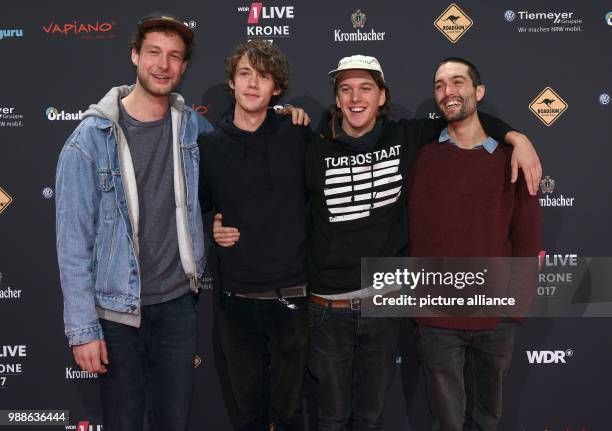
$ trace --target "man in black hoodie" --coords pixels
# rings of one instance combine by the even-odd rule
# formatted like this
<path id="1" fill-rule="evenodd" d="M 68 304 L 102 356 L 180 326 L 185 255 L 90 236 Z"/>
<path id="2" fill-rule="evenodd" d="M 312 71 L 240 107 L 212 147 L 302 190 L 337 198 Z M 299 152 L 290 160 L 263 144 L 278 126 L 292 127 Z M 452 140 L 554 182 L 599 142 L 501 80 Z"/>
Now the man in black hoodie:
<path id="1" fill-rule="evenodd" d="M 227 79 L 235 100 L 234 113 L 222 120 L 215 131 L 201 136 L 199 142 L 201 155 L 200 178 L 200 193 L 203 212 L 214 209 L 223 214 L 224 222 L 241 230 L 240 241 L 232 248 L 218 248 L 221 295 L 221 308 L 218 321 L 221 345 L 225 357 L 232 393 L 237 406 L 238 418 L 237 428 L 245 430 L 267 430 L 273 422 L 277 430 L 303 430 L 301 395 L 307 356 L 306 257 L 306 200 L 304 180 L 305 141 L 309 133 L 307 128 L 293 125 L 289 116 L 274 115 L 268 107 L 272 99 L 280 96 L 288 84 L 288 63 L 286 57 L 275 47 L 264 41 L 255 40 L 238 46 L 227 60 Z"/>

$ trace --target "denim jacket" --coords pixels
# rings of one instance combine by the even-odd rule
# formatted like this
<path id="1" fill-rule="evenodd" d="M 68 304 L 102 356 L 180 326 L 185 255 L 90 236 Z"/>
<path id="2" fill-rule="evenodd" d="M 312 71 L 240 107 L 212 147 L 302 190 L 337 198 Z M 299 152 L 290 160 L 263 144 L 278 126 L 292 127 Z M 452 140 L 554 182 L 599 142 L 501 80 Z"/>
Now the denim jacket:
<path id="1" fill-rule="evenodd" d="M 132 86 L 113 87 L 98 104 L 90 106 L 83 120 L 67 140 L 60 154 L 56 175 L 56 220 L 57 250 L 61 285 L 63 293 L 65 331 L 70 345 L 79 345 L 103 338 L 99 317 L 138 327 L 140 323 L 140 279 L 138 253 L 138 194 L 133 164 L 124 134 L 118 124 L 120 100 L 130 93 Z M 199 171 L 199 153 L 197 138 L 199 134 L 213 129 L 207 121 L 185 105 L 180 94 L 171 94 L 170 101 L 173 136 L 173 164 L 177 230 L 181 263 L 194 291 L 199 289 L 205 265 L 205 250 L 202 220 L 197 191 Z"/>

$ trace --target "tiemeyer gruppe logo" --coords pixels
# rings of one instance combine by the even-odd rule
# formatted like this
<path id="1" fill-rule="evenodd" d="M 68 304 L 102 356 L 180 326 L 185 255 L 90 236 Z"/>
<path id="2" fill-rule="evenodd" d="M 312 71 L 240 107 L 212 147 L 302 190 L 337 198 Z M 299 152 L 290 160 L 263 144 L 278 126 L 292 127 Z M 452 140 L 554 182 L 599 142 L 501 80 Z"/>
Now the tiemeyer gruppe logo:
<path id="1" fill-rule="evenodd" d="M 0 40 L 2 40 L 10 38 L 19 38 L 23 37 L 24 34 L 23 29 L 0 29 Z"/>
<path id="2" fill-rule="evenodd" d="M 47 25 L 42 25 L 42 29 L 44 33 L 60 37 L 75 37 L 83 39 L 112 39 L 117 37 L 115 30 L 117 25 L 115 21 L 104 21 L 100 20 L 90 21 L 79 21 L 75 20 L 68 22 L 60 22 L 50 21 Z"/>
<path id="3" fill-rule="evenodd" d="M 546 87 L 529 105 L 529 109 L 547 126 L 551 125 L 568 109 L 568 104 L 550 87 Z"/>
<path id="4" fill-rule="evenodd" d="M 54 107 L 48 107 L 45 111 L 45 115 L 49 121 L 81 121 L 85 112 L 80 110 L 77 112 L 67 112 L 63 110 L 60 110 Z"/>
<path id="5" fill-rule="evenodd" d="M 16 376 L 22 375 L 23 371 L 22 359 L 27 357 L 27 345 L 0 345 L 0 389 L 8 387 L 9 380 Z"/>
<path id="6" fill-rule="evenodd" d="M 373 28 L 369 30 L 364 30 L 367 22 L 367 15 L 362 10 L 358 9 L 353 12 L 350 17 L 351 23 L 355 31 L 349 32 L 343 32 L 342 29 L 334 29 L 334 42 L 343 42 L 366 41 L 384 41 L 386 32 L 378 32 Z"/>
<path id="7" fill-rule="evenodd" d="M 286 37 L 290 37 L 290 26 L 286 21 L 294 19 L 294 6 L 269 6 L 259 2 L 257 3 L 252 3 L 250 7 L 246 6 L 238 7 L 238 12 L 243 13 L 248 12 L 246 34 L 248 40 L 255 39 L 267 39 L 272 42 L 271 38 Z"/>
<path id="8" fill-rule="evenodd" d="M 17 112 L 15 107 L 4 107 L 0 106 L 0 127 L 23 127 L 23 115 Z"/>
<path id="9" fill-rule="evenodd" d="M 434 21 L 434 25 L 451 43 L 455 43 L 473 26 L 473 22 L 469 16 L 455 4 L 453 3 Z"/>
<path id="10" fill-rule="evenodd" d="M 579 32 L 583 31 L 582 26 L 583 20 L 577 17 L 575 12 L 571 11 L 522 11 L 506 10 L 503 15 L 504 20 L 517 25 L 516 30 L 520 33 L 542 33 L 565 32 Z"/>
<path id="11" fill-rule="evenodd" d="M 542 195 L 539 199 L 541 207 L 573 207 L 575 198 L 573 197 L 567 197 L 562 194 L 555 196 L 554 194 L 556 187 L 556 181 L 550 176 L 545 176 L 540 183 L 540 188 Z"/>

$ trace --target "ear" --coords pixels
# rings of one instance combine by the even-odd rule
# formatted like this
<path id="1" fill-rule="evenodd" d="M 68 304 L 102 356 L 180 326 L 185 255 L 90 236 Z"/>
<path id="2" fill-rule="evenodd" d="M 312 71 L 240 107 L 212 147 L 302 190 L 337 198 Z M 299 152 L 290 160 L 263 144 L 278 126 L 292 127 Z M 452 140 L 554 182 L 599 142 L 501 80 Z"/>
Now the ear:
<path id="1" fill-rule="evenodd" d="M 139 57 L 139 53 L 135 50 L 137 49 L 133 47 L 131 50 L 131 60 L 134 66 L 138 66 Z"/>
<path id="2" fill-rule="evenodd" d="M 188 65 L 188 61 L 183 61 L 181 68 L 181 75 L 183 75 L 186 70 Z"/>
<path id="3" fill-rule="evenodd" d="M 279 89 L 278 87 L 274 89 L 272 95 L 274 96 L 278 96 L 281 92 L 280 87 Z"/>
<path id="4" fill-rule="evenodd" d="M 379 101 L 378 106 L 381 107 L 385 104 L 386 100 L 386 91 L 383 89 L 381 89 L 379 96 Z"/>
<path id="5" fill-rule="evenodd" d="M 485 92 L 486 89 L 484 84 L 483 84 L 476 86 L 476 94 L 477 102 L 479 102 L 484 98 Z"/>
<path id="6" fill-rule="evenodd" d="M 233 80 L 229 80 L 227 81 L 229 86 L 232 90 L 235 90 L 235 85 Z"/>

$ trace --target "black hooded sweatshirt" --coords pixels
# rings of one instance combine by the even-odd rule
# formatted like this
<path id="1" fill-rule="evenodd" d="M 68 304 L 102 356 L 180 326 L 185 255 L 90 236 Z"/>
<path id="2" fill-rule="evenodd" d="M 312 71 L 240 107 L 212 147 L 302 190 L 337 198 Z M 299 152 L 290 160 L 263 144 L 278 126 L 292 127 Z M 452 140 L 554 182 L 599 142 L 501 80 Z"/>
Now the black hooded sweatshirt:
<path id="1" fill-rule="evenodd" d="M 232 247 L 217 247 L 222 288 L 227 291 L 239 293 L 256 293 L 306 283 L 306 199 L 304 179 L 305 142 L 310 133 L 308 128 L 293 125 L 290 116 L 275 115 L 270 109 L 266 118 L 256 131 L 250 132 L 239 129 L 233 124 L 233 114 L 223 119 L 214 131 L 201 135 L 198 141 L 201 156 L 199 190 L 203 213 L 212 209 L 223 214 L 223 226 L 237 227 L 240 231 L 240 240 Z"/>
<path id="2" fill-rule="evenodd" d="M 309 264 L 310 292 L 318 294 L 341 294 L 361 289 L 361 257 L 391 257 L 408 255 L 408 230 L 405 185 L 412 164 L 419 149 L 425 144 L 437 138 L 446 125 L 445 119 L 429 120 L 410 120 L 390 121 L 380 116 L 373 130 L 359 138 L 352 138 L 342 130 L 340 120 L 335 118 L 323 123 L 321 134 L 312 137 L 307 146 L 306 163 L 306 185 L 311 197 L 311 234 L 308 260 Z M 506 132 L 512 130 L 506 123 L 479 111 L 479 118 L 487 134 L 502 144 Z"/>

